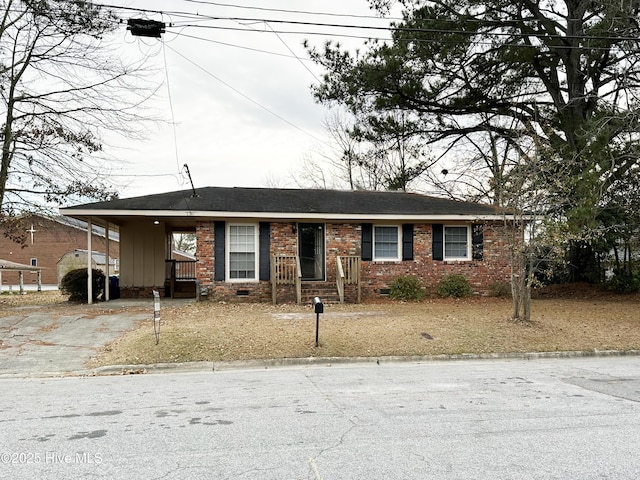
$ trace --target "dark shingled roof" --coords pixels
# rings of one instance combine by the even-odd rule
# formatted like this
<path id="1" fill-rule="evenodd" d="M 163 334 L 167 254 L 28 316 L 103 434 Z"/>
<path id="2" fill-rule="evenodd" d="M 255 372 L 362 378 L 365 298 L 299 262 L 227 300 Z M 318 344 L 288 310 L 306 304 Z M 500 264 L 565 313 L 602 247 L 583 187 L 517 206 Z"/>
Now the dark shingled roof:
<path id="1" fill-rule="evenodd" d="M 349 191 L 309 189 L 235 188 L 217 187 L 196 188 L 196 197 L 191 190 L 187 190 L 100 202 L 65 208 L 65 212 L 73 215 L 73 210 L 97 210 L 162 211 L 238 212 L 308 214 L 399 215 L 496 215 L 500 213 L 496 207 L 490 205 L 457 201 L 413 193 L 380 191 Z"/>

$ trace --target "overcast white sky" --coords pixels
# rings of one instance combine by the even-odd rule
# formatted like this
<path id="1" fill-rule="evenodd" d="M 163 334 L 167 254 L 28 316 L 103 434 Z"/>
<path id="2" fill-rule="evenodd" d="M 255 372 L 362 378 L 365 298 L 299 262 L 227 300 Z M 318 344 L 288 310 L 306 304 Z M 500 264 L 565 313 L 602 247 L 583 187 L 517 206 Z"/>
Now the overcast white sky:
<path id="1" fill-rule="evenodd" d="M 168 29 L 161 40 L 132 36 L 123 25 L 117 33 L 132 55 L 148 56 L 152 64 L 165 74 L 164 84 L 152 103 L 168 123 L 156 125 L 143 141 L 117 140 L 109 153 L 127 162 L 123 172 L 132 177 L 118 177 L 121 198 L 175 190 L 190 187 L 182 173 L 184 164 L 188 164 L 195 186 L 267 186 L 296 187 L 292 175 L 301 168 L 302 159 L 316 151 L 328 140 L 323 124 L 327 114 L 326 108 L 314 103 L 309 86 L 316 82 L 322 71 L 308 59 L 301 42 L 306 38 L 314 45 L 320 46 L 329 38 L 350 46 L 362 45 L 364 39 L 345 38 L 339 35 L 388 37 L 388 32 L 280 22 L 287 21 L 333 24 L 384 26 L 389 21 L 356 16 L 374 16 L 366 0 L 326 0 L 322 1 L 294 0 L 227 0 L 223 2 L 184 0 L 105 0 L 99 4 L 128 7 L 133 10 L 116 10 L 124 18 L 149 18 L 166 22 Z M 286 11 L 326 13 L 332 15 L 313 15 Z"/>

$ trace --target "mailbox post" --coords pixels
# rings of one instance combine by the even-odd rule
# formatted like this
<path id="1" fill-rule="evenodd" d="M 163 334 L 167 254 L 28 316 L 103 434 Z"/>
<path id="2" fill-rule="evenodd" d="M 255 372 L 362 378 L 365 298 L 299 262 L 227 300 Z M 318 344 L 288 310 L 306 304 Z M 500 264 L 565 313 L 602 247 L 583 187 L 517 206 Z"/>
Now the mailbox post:
<path id="1" fill-rule="evenodd" d="M 153 290 L 154 304 L 154 332 L 156 340 L 156 346 L 159 342 L 160 332 L 160 320 L 161 322 L 160 313 L 160 298 L 158 290 Z"/>
<path id="2" fill-rule="evenodd" d="M 319 297 L 314 297 L 313 302 L 314 307 L 314 311 L 316 315 L 316 325 L 315 346 L 318 347 L 319 345 L 319 319 L 320 315 L 324 310 L 324 305 Z"/>

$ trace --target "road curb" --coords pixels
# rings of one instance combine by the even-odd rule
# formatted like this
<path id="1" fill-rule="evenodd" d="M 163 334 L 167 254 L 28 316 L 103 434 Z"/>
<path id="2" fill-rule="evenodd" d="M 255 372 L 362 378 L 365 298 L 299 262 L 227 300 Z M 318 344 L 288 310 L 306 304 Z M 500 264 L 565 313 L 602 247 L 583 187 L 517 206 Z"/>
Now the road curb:
<path id="1" fill-rule="evenodd" d="M 437 355 L 409 356 L 334 357 L 317 357 L 266 359 L 210 362 L 161 363 L 145 365 L 115 365 L 100 367 L 87 371 L 77 373 L 81 375 L 123 375 L 170 372 L 213 372 L 248 369 L 262 369 L 313 366 L 325 366 L 370 363 L 382 364 L 389 363 L 421 363 L 451 361 L 478 360 L 528 360 L 591 357 L 606 357 L 639 356 L 640 350 L 619 351 L 615 350 L 591 350 L 587 351 L 530 352 L 516 353 L 447 354 Z"/>

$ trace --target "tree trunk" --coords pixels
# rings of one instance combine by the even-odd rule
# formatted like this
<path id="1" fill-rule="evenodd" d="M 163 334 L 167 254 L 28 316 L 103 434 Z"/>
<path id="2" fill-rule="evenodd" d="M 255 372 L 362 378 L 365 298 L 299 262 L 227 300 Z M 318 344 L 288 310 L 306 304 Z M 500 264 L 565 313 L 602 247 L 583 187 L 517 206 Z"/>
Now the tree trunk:
<path id="1" fill-rule="evenodd" d="M 522 322 L 529 322 L 531 317 L 531 287 L 533 278 L 531 273 L 527 273 L 527 269 L 525 261 L 522 258 L 522 253 L 516 253 L 512 250 L 511 273 L 511 283 L 513 307 L 512 320 Z"/>

